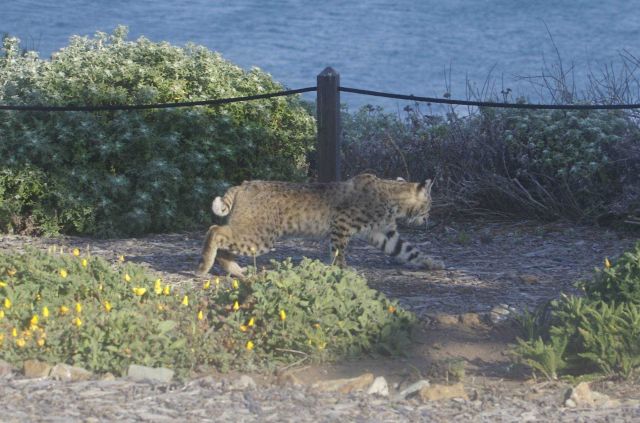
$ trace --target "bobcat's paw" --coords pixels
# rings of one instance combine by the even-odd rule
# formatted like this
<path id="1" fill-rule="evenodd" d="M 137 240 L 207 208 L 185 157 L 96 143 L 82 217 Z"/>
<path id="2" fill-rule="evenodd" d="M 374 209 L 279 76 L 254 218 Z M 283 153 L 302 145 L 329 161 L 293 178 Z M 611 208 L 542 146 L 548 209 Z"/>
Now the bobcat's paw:
<path id="1" fill-rule="evenodd" d="M 441 270 L 445 269 L 445 265 L 443 261 L 439 260 L 435 260 L 430 258 L 425 258 L 422 263 L 425 268 L 429 270 Z"/>

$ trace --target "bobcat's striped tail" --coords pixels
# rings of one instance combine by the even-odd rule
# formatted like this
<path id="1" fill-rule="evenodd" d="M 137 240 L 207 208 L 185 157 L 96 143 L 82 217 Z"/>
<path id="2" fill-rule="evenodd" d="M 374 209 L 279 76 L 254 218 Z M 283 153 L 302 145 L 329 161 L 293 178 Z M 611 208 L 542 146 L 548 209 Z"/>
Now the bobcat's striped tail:
<path id="1" fill-rule="evenodd" d="M 212 210 L 215 215 L 222 217 L 227 216 L 230 212 L 233 206 L 234 201 L 239 187 L 232 187 L 221 197 L 216 197 L 213 201 L 212 206 Z"/>

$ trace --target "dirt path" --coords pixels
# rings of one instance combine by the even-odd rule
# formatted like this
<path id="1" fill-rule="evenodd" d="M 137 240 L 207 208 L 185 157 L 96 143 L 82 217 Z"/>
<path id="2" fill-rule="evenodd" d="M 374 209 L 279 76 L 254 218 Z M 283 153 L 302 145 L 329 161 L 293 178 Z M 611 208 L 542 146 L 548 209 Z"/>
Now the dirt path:
<path id="1" fill-rule="evenodd" d="M 464 402 L 449 401 L 427 404 L 410 401 L 393 402 L 358 394 L 339 396 L 277 386 L 270 378 L 260 379 L 262 386 L 250 395 L 227 389 L 218 382 L 193 382 L 166 392 L 158 392 L 144 384 L 119 382 L 107 389 L 98 382 L 91 386 L 103 393 L 89 398 L 79 385 L 49 381 L 31 382 L 12 379 L 10 388 L 0 385 L 0 397 L 13 399 L 15 406 L 0 405 L 19 413 L 25 406 L 35 415 L 43 411 L 33 403 L 36 398 L 45 404 L 68 395 L 75 396 L 74 413 L 47 413 L 52 420 L 93 415 L 99 420 L 107 415 L 97 413 L 111 411 L 122 420 L 148 420 L 135 412 L 136 404 L 144 398 L 163 402 L 163 410 L 154 419 L 179 417 L 179 409 L 189 409 L 193 419 L 215 416 L 222 418 L 222 408 L 248 421 L 280 420 L 325 421 L 357 419 L 363 421 L 450 420 L 456 418 L 491 421 L 617 419 L 622 421 L 640 419 L 638 402 L 607 410 L 574 410 L 561 407 L 567 385 L 525 382 L 521 373 L 516 373 L 506 353 L 515 333 L 508 326 L 490 323 L 491 311 L 504 305 L 518 309 L 531 308 L 564 292 L 572 291 L 575 280 L 591 277 L 594 267 L 601 266 L 605 257 L 616 257 L 637 240 L 629 235 L 596 228 L 562 224 L 495 222 L 452 222 L 433 228 L 430 232 L 404 231 L 407 238 L 435 257 L 445 261 L 447 270 L 431 272 L 405 268 L 396 264 L 377 250 L 360 241 L 353 241 L 347 256 L 348 263 L 366 276 L 370 286 L 399 301 L 418 315 L 422 325 L 413 349 L 403 358 L 369 359 L 331 365 L 300 368 L 296 374 L 305 384 L 324 379 L 353 376 L 369 371 L 386 377 L 394 390 L 422 378 L 440 382 L 464 368 L 464 385 L 472 400 Z M 136 239 L 95 240 L 83 238 L 38 239 L 12 236 L 0 237 L 0 249 L 19 249 L 28 243 L 42 248 L 52 244 L 89 247 L 94 254 L 112 258 L 123 253 L 130 261 L 140 263 L 175 284 L 192 284 L 204 232 L 147 236 Z M 293 257 L 295 262 L 303 256 L 327 260 L 327 242 L 295 239 L 279 242 L 276 251 L 258 258 L 258 266 L 268 266 L 269 260 Z M 640 400 L 637 387 L 628 382 L 604 382 L 593 387 L 616 398 Z M 220 400 L 214 404 L 194 406 L 192 398 L 195 391 Z M 126 390 L 143 393 L 138 396 L 122 396 Z"/>

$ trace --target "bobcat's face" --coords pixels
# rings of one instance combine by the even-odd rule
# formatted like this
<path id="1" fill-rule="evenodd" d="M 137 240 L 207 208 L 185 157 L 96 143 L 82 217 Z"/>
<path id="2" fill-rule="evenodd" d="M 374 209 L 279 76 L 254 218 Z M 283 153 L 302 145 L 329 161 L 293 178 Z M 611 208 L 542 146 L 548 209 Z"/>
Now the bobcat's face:
<path id="1" fill-rule="evenodd" d="M 410 184 L 411 188 L 408 197 L 402 202 L 401 207 L 403 206 L 405 210 L 402 210 L 404 217 L 409 225 L 420 226 L 426 226 L 429 216 L 429 212 L 431 205 L 431 189 L 433 182 L 428 179 L 425 182 L 416 184 Z"/>

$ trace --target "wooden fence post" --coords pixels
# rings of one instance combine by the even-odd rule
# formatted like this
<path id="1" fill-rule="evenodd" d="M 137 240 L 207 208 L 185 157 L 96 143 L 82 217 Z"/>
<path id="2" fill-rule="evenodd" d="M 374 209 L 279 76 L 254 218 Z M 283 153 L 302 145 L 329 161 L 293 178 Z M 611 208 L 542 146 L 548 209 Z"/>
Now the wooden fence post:
<path id="1" fill-rule="evenodd" d="M 339 90 L 340 82 L 340 75 L 333 69 L 327 66 L 317 77 L 317 155 L 318 177 L 318 182 L 331 182 L 340 180 L 340 147 L 342 135 L 340 117 L 340 94 Z"/>

